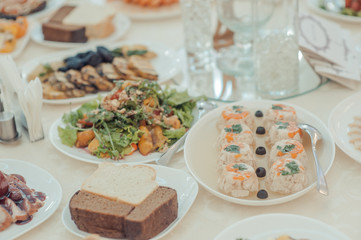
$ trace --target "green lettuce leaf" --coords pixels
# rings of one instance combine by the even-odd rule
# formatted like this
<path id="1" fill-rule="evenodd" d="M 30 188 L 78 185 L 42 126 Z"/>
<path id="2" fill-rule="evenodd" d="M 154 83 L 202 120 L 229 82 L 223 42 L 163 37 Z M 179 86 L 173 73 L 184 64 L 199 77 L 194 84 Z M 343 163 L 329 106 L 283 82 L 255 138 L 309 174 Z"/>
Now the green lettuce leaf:
<path id="1" fill-rule="evenodd" d="M 66 145 L 70 147 L 73 147 L 77 139 L 77 130 L 68 126 L 64 128 L 58 127 L 58 130 L 59 136 L 61 140 L 62 144 Z"/>

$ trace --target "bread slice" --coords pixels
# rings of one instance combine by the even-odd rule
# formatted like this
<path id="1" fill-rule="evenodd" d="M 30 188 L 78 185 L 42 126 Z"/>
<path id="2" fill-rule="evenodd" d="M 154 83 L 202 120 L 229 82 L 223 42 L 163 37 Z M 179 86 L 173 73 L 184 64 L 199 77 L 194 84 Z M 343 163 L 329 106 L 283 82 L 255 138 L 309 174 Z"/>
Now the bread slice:
<path id="1" fill-rule="evenodd" d="M 140 239 L 149 239 L 155 236 L 161 232 L 166 228 L 177 218 L 178 214 L 178 210 L 177 193 L 174 189 L 167 187 L 161 186 L 152 194 L 141 204 L 136 207 L 125 219 L 125 225 L 124 227 L 126 238 L 135 240 Z"/>
<path id="2" fill-rule="evenodd" d="M 99 234 L 105 237 L 114 237 L 123 238 L 125 237 L 123 228 L 124 224 L 124 219 L 134 208 L 133 206 L 112 201 L 93 194 L 81 191 L 77 191 L 73 196 L 70 201 L 69 206 L 71 215 L 73 220 L 79 229 L 90 233 L 94 233 Z"/>
<path id="3" fill-rule="evenodd" d="M 146 198 L 158 188 L 158 184 L 156 181 L 156 171 L 151 167 L 144 165 L 126 165 L 128 164 L 117 165 L 106 162 L 100 164 L 97 170 L 87 179 L 86 179 L 82 185 L 81 190 L 115 201 L 132 205 L 132 206 L 136 206 L 143 202 Z"/>

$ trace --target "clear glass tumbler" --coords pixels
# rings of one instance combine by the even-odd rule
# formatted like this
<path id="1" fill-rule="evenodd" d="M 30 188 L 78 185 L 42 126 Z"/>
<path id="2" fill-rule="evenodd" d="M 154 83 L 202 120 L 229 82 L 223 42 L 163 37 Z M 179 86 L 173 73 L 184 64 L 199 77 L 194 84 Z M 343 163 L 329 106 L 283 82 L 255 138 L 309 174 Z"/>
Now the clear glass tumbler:
<path id="1" fill-rule="evenodd" d="M 273 16 L 261 32 L 259 31 L 254 44 L 255 70 L 255 77 L 257 84 L 257 93 L 264 98 L 276 98 L 285 97 L 291 95 L 297 91 L 299 84 L 299 71 L 298 48 L 298 0 L 274 0 L 277 4 Z M 257 10 L 255 14 L 260 14 Z"/>

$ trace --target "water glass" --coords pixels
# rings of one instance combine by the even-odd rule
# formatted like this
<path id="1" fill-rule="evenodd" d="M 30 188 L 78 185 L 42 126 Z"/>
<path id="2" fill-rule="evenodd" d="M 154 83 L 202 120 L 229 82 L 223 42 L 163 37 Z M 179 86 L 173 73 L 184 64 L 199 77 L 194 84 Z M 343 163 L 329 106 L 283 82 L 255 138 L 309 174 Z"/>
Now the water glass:
<path id="1" fill-rule="evenodd" d="M 273 16 L 263 30 L 259 32 L 254 44 L 255 70 L 255 76 L 257 83 L 257 91 L 259 95 L 265 98 L 274 98 L 285 97 L 290 95 L 297 91 L 299 83 L 299 71 L 298 48 L 298 0 L 276 0 L 277 5 Z M 260 14 L 257 10 L 255 14 Z"/>
<path id="2" fill-rule="evenodd" d="M 212 13 L 211 0 L 181 0 L 182 15 L 184 34 L 184 43 L 187 56 L 188 70 L 190 73 L 194 72 L 198 72 L 207 71 L 211 70 L 213 58 L 213 32 L 211 27 L 212 17 Z"/>

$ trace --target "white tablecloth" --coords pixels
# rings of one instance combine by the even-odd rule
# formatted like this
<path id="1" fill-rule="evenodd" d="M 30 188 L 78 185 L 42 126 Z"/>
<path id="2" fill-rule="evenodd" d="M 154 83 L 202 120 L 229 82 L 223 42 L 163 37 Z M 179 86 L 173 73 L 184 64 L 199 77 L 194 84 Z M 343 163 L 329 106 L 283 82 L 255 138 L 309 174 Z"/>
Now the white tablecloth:
<path id="1" fill-rule="evenodd" d="M 207 192 L 204 188 L 200 187 L 198 195 L 192 207 L 184 218 L 164 239 L 211 239 L 228 226 L 242 219 L 260 214 L 273 213 L 288 213 L 301 215 L 320 220 L 343 232 L 352 239 L 361 239 L 361 165 L 353 160 L 336 147 L 336 154 L 334 163 L 327 176 L 330 195 L 326 197 L 317 193 L 315 188 L 305 195 L 288 203 L 265 207 L 252 207 L 239 205 L 227 202 Z M 31 162 L 49 171 L 60 183 L 63 189 L 63 197 L 59 208 L 49 219 L 34 229 L 19 238 L 25 240 L 51 239 L 55 240 L 60 239 L 74 240 L 79 238 L 66 230 L 61 221 L 61 213 L 71 197 L 79 188 L 84 179 L 96 169 L 96 165 L 75 160 L 60 153 L 51 145 L 48 135 L 48 131 L 53 121 L 60 117 L 69 107 L 44 104 L 42 118 L 46 139 L 35 143 L 30 143 L 25 134 L 17 145 L 0 145 L 0 158 L 11 158 Z M 163 20 L 139 21 L 133 21 L 129 31 L 122 40 L 158 42 L 174 48 L 182 47 L 183 35 L 180 16 Z M 335 83 L 331 82 L 314 91 L 286 101 L 300 106 L 312 112 L 326 124 L 331 110 L 340 101 L 357 91 L 344 88 Z M 34 42 L 30 42 L 23 53 L 15 60 L 19 65 L 35 57 L 59 50 L 38 45 Z M 184 161 L 183 152 L 178 152 L 170 166 L 187 171 Z M 344 23 L 342 25 L 355 33 L 360 32 L 360 25 Z"/>

